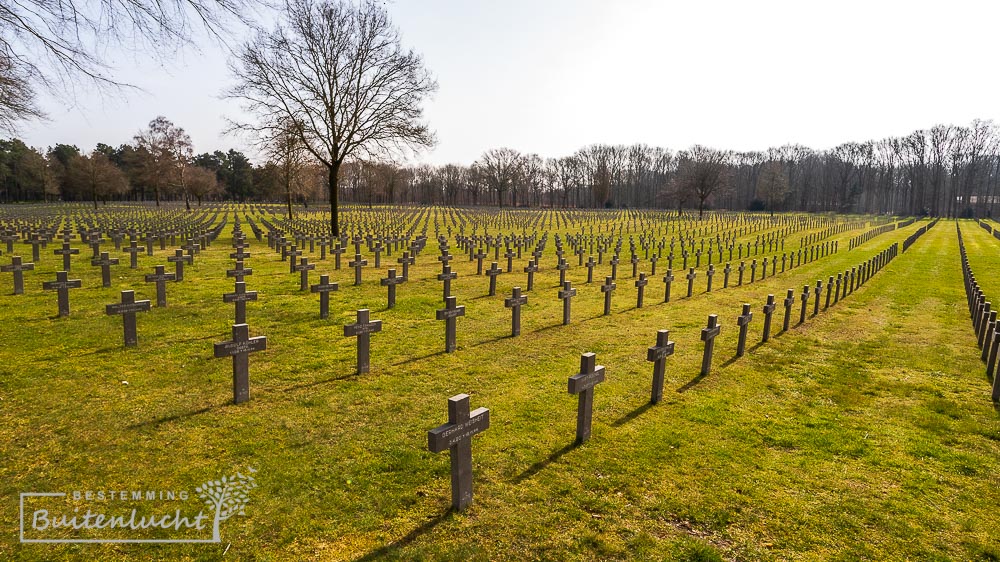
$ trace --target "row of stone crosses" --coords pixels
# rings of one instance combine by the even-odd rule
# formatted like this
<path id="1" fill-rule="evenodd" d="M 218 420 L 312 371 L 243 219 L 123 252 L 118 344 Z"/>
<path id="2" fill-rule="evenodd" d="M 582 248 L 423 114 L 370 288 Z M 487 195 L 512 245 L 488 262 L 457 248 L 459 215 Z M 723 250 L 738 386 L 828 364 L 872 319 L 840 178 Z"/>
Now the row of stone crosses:
<path id="1" fill-rule="evenodd" d="M 490 427 L 490 417 L 488 408 L 480 408 L 470 412 L 470 398 L 468 394 L 459 394 L 448 399 L 448 422 L 428 431 L 428 449 L 433 452 L 450 451 L 452 509 L 460 511 L 469 506 L 473 499 L 473 480 L 471 438 Z M 568 392 L 578 396 L 575 446 L 587 441 L 591 434 L 594 392 L 597 385 L 605 381 L 606 366 L 596 364 L 596 354 L 587 352 L 581 356 L 580 371 L 568 378 Z M 840 274 L 837 279 L 837 289 L 832 295 L 834 304 L 861 286 L 898 254 L 900 245 L 894 244 L 850 271 L 849 283 L 845 283 L 841 294 Z M 674 354 L 676 344 L 669 339 L 669 330 L 658 330 L 655 345 L 647 349 L 647 360 L 653 363 L 652 383 L 650 402 L 653 406 L 662 400 L 666 358 Z M 720 334 L 721 328 L 716 315 L 709 315 L 707 328 L 702 329 L 701 337 L 705 345 L 700 376 L 707 376 L 710 372 L 715 338 Z M 748 328 L 753 316 L 750 304 L 744 304 L 736 322 L 740 330 L 736 356 L 740 358 L 744 354 Z M 776 306 L 774 295 L 769 295 L 763 309 L 765 317 L 761 343 L 768 342 L 772 315 Z M 785 308 L 783 331 L 788 331 L 792 306 L 795 301 L 794 290 L 790 289 L 784 302 Z M 810 286 L 805 285 L 801 298 L 800 324 L 805 321 L 810 295 Z M 822 282 L 818 280 L 814 292 L 813 317 L 819 313 Z M 834 285 L 832 276 L 827 283 L 824 311 L 831 305 L 831 289 Z"/>
<path id="2" fill-rule="evenodd" d="M 470 400 L 466 393 L 448 398 L 448 422 L 428 432 L 428 447 L 433 452 L 450 451 L 451 465 L 452 507 L 457 510 L 465 509 L 472 501 L 472 471 L 471 438 L 490 427 L 489 410 L 483 407 L 470 412 Z M 215 344 L 215 357 L 232 357 L 234 403 L 249 401 L 249 354 L 266 349 L 266 336 L 250 337 L 248 325 L 242 322 L 232 326 L 232 340 Z M 596 364 L 595 353 L 583 353 L 579 372 L 568 379 L 568 392 L 578 396 L 576 437 L 575 444 L 582 444 L 590 438 L 593 415 L 593 399 L 596 386 L 605 380 L 606 368 Z M 865 283 L 898 254 L 899 244 L 894 244 L 872 258 L 834 278 L 830 277 L 826 285 L 824 311 Z M 369 372 L 371 335 L 382 331 L 382 320 L 371 320 L 369 309 L 358 310 L 356 323 L 344 327 L 344 335 L 357 337 L 357 374 Z M 675 343 L 669 339 L 669 330 L 658 330 L 655 345 L 647 350 L 647 360 L 653 363 L 653 370 L 650 402 L 657 405 L 662 399 L 667 358 L 675 353 Z M 702 329 L 701 338 L 705 343 L 700 376 L 707 376 L 711 370 L 715 339 L 722 333 L 717 315 L 709 315 L 707 328 Z M 454 351 L 455 319 L 463 315 L 464 307 L 454 306 L 454 296 L 448 296 L 446 308 L 438 311 L 438 318 L 446 321 L 446 351 Z M 803 286 L 799 323 L 805 322 L 811 298 L 813 317 L 820 313 L 823 282 L 818 280 L 814 288 Z M 745 354 L 748 329 L 753 317 L 750 304 L 744 304 L 736 322 L 739 332 L 736 356 L 741 358 Z M 520 287 L 514 287 L 514 297 L 506 301 L 512 309 L 512 337 L 519 333 L 519 307 L 527 302 L 527 297 L 520 294 Z M 766 343 L 770 336 L 772 316 L 776 308 L 774 295 L 769 295 L 763 308 L 764 322 L 761 343 Z M 785 300 L 783 331 L 789 330 L 795 295 L 791 288 Z M 241 254 L 240 261 L 249 255 L 243 252 L 245 244 L 237 225 L 234 237 L 235 256 Z"/>
<path id="3" fill-rule="evenodd" d="M 272 231 L 268 233 L 268 242 L 290 262 L 290 271 L 301 275 L 301 289 L 320 294 L 320 316 L 325 319 L 329 314 L 329 293 L 339 287 L 324 274 L 317 285 L 308 285 L 308 272 L 316 267 L 305 258 L 297 265 L 295 258 L 302 253 Z M 243 259 L 249 257 L 237 216 L 234 250 L 230 257 L 236 259 L 235 269 L 227 271 L 227 276 L 237 278 L 234 292 L 223 295 L 224 302 L 234 303 L 236 308 L 236 323 L 246 323 L 245 302 L 256 300 L 256 291 L 247 291 L 243 276 L 252 274 L 252 270 L 245 268 Z M 443 282 L 445 308 L 437 312 L 438 319 L 446 322 L 446 352 L 455 350 L 456 319 L 464 314 L 464 307 L 458 305 L 450 293 L 450 281 L 458 276 L 447 266 L 452 257 L 448 252 L 447 243 L 443 237 L 439 239 L 443 272 L 437 278 Z M 184 263 L 192 263 L 195 253 L 200 251 L 201 245 L 190 240 L 169 259 L 175 264 L 176 272 L 172 274 L 164 272 L 164 266 L 156 266 L 155 273 L 146 276 L 146 281 L 156 283 L 157 307 L 166 307 L 166 280 L 182 281 Z M 149 310 L 149 301 L 136 301 L 134 291 L 122 291 L 121 302 L 106 306 L 106 314 L 122 315 L 124 319 L 125 345 L 131 347 L 137 344 L 135 313 Z M 43 289 L 57 291 L 59 316 L 69 315 L 69 289 L 81 287 L 81 281 L 67 278 L 69 256 L 80 251 L 67 247 L 71 233 L 63 231 L 63 251 L 55 250 L 64 258 L 64 271 L 57 273 L 57 280 L 43 283 Z M 577 292 L 564 277 L 568 267 L 563 256 L 563 248 L 557 233 L 556 239 L 561 291 L 557 294 L 563 301 L 563 324 L 570 322 L 571 300 Z M 388 288 L 388 307 L 395 306 L 396 285 L 408 279 L 408 266 L 415 260 L 405 251 L 399 261 L 403 267 L 403 277 L 396 277 L 394 268 L 389 270 L 389 276 L 380 282 Z M 601 287 L 604 297 L 604 314 L 610 314 L 621 242 L 620 237 L 615 256 L 611 259 L 612 273 Z M 518 286 L 510 298 L 505 299 L 505 305 L 512 310 L 512 336 L 520 334 L 520 307 L 528 302 Z M 107 252 L 100 252 L 100 257 L 92 260 L 92 265 L 102 267 L 103 286 L 110 287 L 110 265 L 117 265 L 117 259 L 109 258 Z M 542 238 L 525 270 L 528 275 L 527 285 L 530 292 L 533 285 L 533 273 L 539 270 L 534 260 L 539 260 L 547 239 L 547 232 Z M 31 269 L 34 264 L 23 264 L 16 255 L 11 266 L 6 266 L 15 275 L 15 293 L 23 292 L 22 271 Z M 361 268 L 368 263 L 360 255 L 361 238 L 355 238 L 356 257 L 349 265 L 355 269 L 355 285 L 361 284 Z M 799 266 L 805 254 L 806 263 L 827 253 L 830 244 L 823 244 L 814 252 L 798 252 Z M 642 308 L 645 287 L 649 282 L 642 272 L 634 283 L 637 289 L 637 307 Z M 479 260 L 477 273 L 482 274 L 483 250 L 473 255 L 474 241 L 459 240 L 468 250 L 470 260 L 474 257 Z M 486 273 L 490 278 L 489 295 L 495 295 L 497 277 L 501 272 L 495 261 Z M 220 226 L 198 235 L 206 246 L 217 236 L 226 220 Z M 669 268 L 665 277 L 664 301 L 669 303 L 672 272 Z M 687 297 L 692 296 L 695 271 L 692 267 L 687 276 Z M 99 253 L 100 235 L 85 238 L 92 246 L 95 254 Z M 410 248 L 417 255 L 426 239 L 420 238 Z M 711 293 L 714 268 L 709 265 L 707 291 Z M 756 281 L 756 259 L 750 265 L 750 282 Z M 745 263 L 740 263 L 738 284 L 743 285 Z M 633 278 L 638 263 L 633 242 L 632 249 Z M 588 283 L 592 282 L 593 256 L 588 262 Z M 730 267 L 727 263 L 723 287 L 729 286 Z M 766 277 L 768 261 L 765 257 L 761 274 L 762 279 Z M 508 246 L 508 273 L 511 269 L 512 254 Z M 380 242 L 375 242 L 377 268 L 380 255 L 378 251 Z M 776 273 L 777 259 L 772 261 L 772 275 Z M 147 253 L 151 253 L 151 242 L 147 237 Z M 131 252 L 134 268 L 136 252 Z M 655 271 L 656 255 L 651 262 Z M 838 294 L 841 280 L 838 274 Z M 133 238 L 131 248 L 137 247 Z M 370 236 L 366 242 L 372 247 Z M 784 256 L 781 270 L 785 270 Z M 386 251 L 391 252 L 391 242 Z"/>
<path id="4" fill-rule="evenodd" d="M 1000 324 L 997 320 L 997 310 L 992 308 L 992 303 L 978 283 L 969 263 L 961 228 L 956 220 L 956 226 L 959 243 L 964 282 L 972 325 L 976 335 L 978 345 L 981 350 L 980 358 L 986 365 L 986 377 L 992 380 L 991 400 L 995 402 L 1000 401 L 1000 376 L 997 376 L 998 354 L 1000 350 Z M 992 227 L 980 225 L 992 233 Z"/>

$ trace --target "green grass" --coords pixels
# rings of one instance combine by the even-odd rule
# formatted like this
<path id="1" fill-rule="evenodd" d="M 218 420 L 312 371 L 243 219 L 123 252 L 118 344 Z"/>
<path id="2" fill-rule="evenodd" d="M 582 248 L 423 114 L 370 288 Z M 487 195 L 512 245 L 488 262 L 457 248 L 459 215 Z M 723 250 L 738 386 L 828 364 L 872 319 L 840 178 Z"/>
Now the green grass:
<path id="1" fill-rule="evenodd" d="M 251 356 L 251 403 L 231 406 L 230 362 L 212 358 L 212 343 L 228 338 L 233 309 L 220 298 L 233 284 L 227 279 L 229 230 L 187 270 L 185 282 L 168 285 L 169 308 L 139 315 L 139 348 L 121 348 L 121 320 L 102 313 L 124 287 L 153 299 L 153 287 L 140 281 L 167 253 L 141 258 L 139 271 L 117 267 L 114 289 L 100 289 L 99 274 L 79 259 L 71 278 L 83 278 L 85 288 L 71 292 L 72 317 L 55 320 L 55 296 L 39 289 L 60 264 L 50 249 L 26 280 L 27 295 L 9 295 L 10 274 L 0 275 L 0 409 L 0 489 L 7 500 L 0 554 L 5 559 L 221 559 L 358 559 L 754 559 L 998 559 L 992 515 L 999 498 L 1000 428 L 968 320 L 954 226 L 944 220 L 851 296 L 806 322 L 783 333 L 758 348 L 764 299 L 853 267 L 922 226 L 920 222 L 846 251 L 846 241 L 869 227 L 839 233 L 840 253 L 754 284 L 723 290 L 719 272 L 713 294 L 704 294 L 704 261 L 692 299 L 683 298 L 685 284 L 675 280 L 672 303 L 662 304 L 664 260 L 647 288 L 645 308 L 636 309 L 630 266 L 621 265 L 612 316 L 602 317 L 603 296 L 572 257 L 569 278 L 578 289 L 571 326 L 562 326 L 552 239 L 522 315 L 522 336 L 512 339 L 503 298 L 524 281 L 527 255 L 499 279 L 497 297 L 485 297 L 488 283 L 461 254 L 452 263 L 460 274 L 452 289 L 468 313 L 458 321 L 458 351 L 444 355 L 443 323 L 433 319 L 441 305 L 436 244 L 431 240 L 389 312 L 373 268 L 366 268 L 362 287 L 351 287 L 351 270 L 332 271 L 332 258 L 317 267 L 341 285 L 331 296 L 331 319 L 319 321 L 317 296 L 298 292 L 298 280 L 266 245 L 252 240 L 248 289 L 260 291 L 259 302 L 247 304 L 251 334 L 268 336 L 268 351 Z M 246 515 L 223 523 L 221 545 L 42 545 L 17 543 L 18 492 L 162 487 L 188 488 L 250 465 L 259 471 Z M 425 431 L 447 420 L 446 398 L 461 392 L 472 394 L 472 407 L 490 407 L 493 427 L 474 438 L 475 503 L 464 513 L 449 514 L 448 455 L 428 452 Z M 573 448 L 576 398 L 566 393 L 566 382 L 588 350 L 607 368 L 607 381 L 596 388 L 593 437 Z M 342 337 L 342 327 L 364 306 L 385 326 L 372 340 L 372 373 L 354 377 L 354 339 Z M 648 408 L 651 367 L 644 357 L 658 329 L 670 329 L 678 351 L 668 360 L 664 403 Z M 962 224 L 974 269 L 987 271 L 998 245 L 971 221 Z M 712 312 L 723 323 L 712 374 L 700 379 L 701 329 Z M 742 302 L 754 304 L 748 355 L 735 361 L 736 319 Z M 607 261 L 595 270 L 595 281 L 611 271 Z M 780 307 L 771 333 L 780 331 Z"/>

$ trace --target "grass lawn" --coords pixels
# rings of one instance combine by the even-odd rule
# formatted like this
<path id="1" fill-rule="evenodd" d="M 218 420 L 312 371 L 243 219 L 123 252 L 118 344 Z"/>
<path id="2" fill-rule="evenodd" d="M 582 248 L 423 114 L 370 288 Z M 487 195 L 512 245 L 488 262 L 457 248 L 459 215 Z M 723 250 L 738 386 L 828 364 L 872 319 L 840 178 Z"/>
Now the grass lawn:
<path id="1" fill-rule="evenodd" d="M 671 303 L 662 304 L 664 259 L 646 289 L 645 306 L 638 310 L 628 257 L 628 221 L 611 316 L 604 316 L 599 281 L 611 272 L 606 259 L 587 286 L 585 269 L 569 254 L 568 278 L 578 290 L 569 326 L 562 326 L 553 235 L 579 231 L 550 211 L 534 227 L 552 233 L 522 317 L 522 336 L 509 338 L 510 314 L 502 302 L 516 284 L 525 288 L 527 253 L 499 278 L 496 297 L 487 296 L 488 281 L 452 241 L 453 292 L 468 313 L 458 320 L 458 350 L 445 354 L 437 253 L 433 234 L 389 311 L 379 279 L 400 254 L 384 257 L 381 269 L 365 268 L 363 286 L 352 287 L 353 270 L 318 261 L 311 283 L 323 272 L 339 283 L 328 320 L 318 319 L 318 296 L 298 291 L 298 276 L 244 226 L 251 244 L 247 285 L 260 299 L 247 305 L 251 335 L 267 335 L 268 349 L 250 357 L 251 402 L 231 405 L 231 361 L 212 358 L 212 343 L 229 339 L 233 311 L 220 295 L 231 290 L 231 226 L 186 269 L 184 282 L 168 284 L 168 307 L 138 315 L 139 347 L 123 349 L 121 318 L 103 314 L 125 288 L 156 302 L 153 287 L 141 278 L 173 251 L 140 257 L 140 269 L 129 270 L 124 252 L 111 289 L 104 289 L 84 247 L 69 278 L 82 278 L 84 288 L 71 291 L 72 316 L 56 319 L 55 295 L 40 288 L 62 266 L 51 245 L 26 280 L 26 295 L 12 296 L 10 273 L 0 275 L 0 496 L 6 499 L 0 542 L 1 559 L 397 559 L 402 560 L 785 559 L 1000 559 L 1000 534 L 991 523 L 1000 498 L 1000 426 L 968 317 L 954 224 L 943 220 L 859 289 L 828 310 L 798 325 L 798 299 L 790 331 L 780 334 L 782 307 L 775 312 L 771 341 L 759 347 L 764 301 L 854 267 L 926 224 L 926 220 L 876 237 L 848 252 L 847 241 L 873 227 L 860 225 L 829 237 L 840 242 L 840 252 L 761 281 L 723 290 L 721 271 L 706 295 L 703 260 L 692 299 L 676 260 Z M 246 513 L 223 523 L 221 544 L 114 545 L 18 543 L 18 493 L 83 490 L 186 489 L 250 466 L 258 472 Z M 428 452 L 426 431 L 446 421 L 448 396 L 470 393 L 472 408 L 489 407 L 492 427 L 474 438 L 475 501 L 466 512 L 450 513 L 448 455 Z M 608 377 L 595 390 L 592 439 L 575 448 L 576 398 L 565 389 L 584 352 L 595 352 Z M 1000 295 L 995 276 L 1000 244 L 971 221 L 962 222 L 972 266 L 988 294 Z M 372 337 L 371 373 L 354 375 L 355 339 L 342 336 L 358 308 L 370 308 L 384 329 Z M 644 359 L 659 329 L 669 329 L 677 352 L 667 360 L 664 402 L 648 406 L 652 366 Z M 698 377 L 703 346 L 699 335 L 709 314 L 718 314 L 722 326 L 711 375 Z M 754 305 L 747 353 L 736 361 L 736 318 L 744 301 Z M 789 235 L 786 250 L 797 249 L 799 237 L 826 229 L 820 225 Z"/>

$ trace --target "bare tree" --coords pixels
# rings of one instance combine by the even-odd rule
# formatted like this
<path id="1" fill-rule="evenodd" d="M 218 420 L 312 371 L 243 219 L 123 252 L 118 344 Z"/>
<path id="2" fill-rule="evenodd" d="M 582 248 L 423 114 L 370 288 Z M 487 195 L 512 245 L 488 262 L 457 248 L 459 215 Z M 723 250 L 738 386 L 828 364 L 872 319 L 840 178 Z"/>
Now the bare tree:
<path id="1" fill-rule="evenodd" d="M 776 206 L 780 203 L 783 202 L 788 193 L 788 180 L 786 175 L 780 162 L 773 161 L 763 165 L 757 185 L 757 196 L 765 201 L 768 209 L 773 217 Z"/>
<path id="2" fill-rule="evenodd" d="M 193 149 L 190 137 L 182 128 L 176 126 L 162 115 L 149 122 L 148 128 L 135 135 L 134 140 L 137 146 L 137 163 L 143 181 L 153 189 L 157 207 L 164 191 L 170 188 L 179 188 L 184 194 L 188 209 L 190 209 L 184 174 L 193 154 Z"/>
<path id="3" fill-rule="evenodd" d="M 6 0 L 0 3 L 0 127 L 11 132 L 19 121 L 44 117 L 34 102 L 36 91 L 44 90 L 57 95 L 71 94 L 81 79 L 99 87 L 127 86 L 113 77 L 108 54 L 122 48 L 165 55 L 184 45 L 190 44 L 199 23 L 212 35 L 219 38 L 236 24 L 249 22 L 247 8 L 254 0 L 92 0 L 79 2 L 50 0 Z"/>
<path id="4" fill-rule="evenodd" d="M 102 153 L 95 151 L 89 155 L 77 156 L 71 160 L 67 170 L 68 182 L 72 189 L 83 198 L 83 194 L 90 195 L 96 210 L 99 197 L 104 199 L 113 195 L 122 195 L 128 192 L 129 184 L 125 174 Z"/>
<path id="5" fill-rule="evenodd" d="M 339 235 L 338 210 L 338 172 L 347 157 L 374 159 L 385 155 L 433 145 L 434 137 L 422 119 L 421 104 L 437 87 L 418 54 L 402 48 L 398 30 L 393 26 L 385 9 L 372 0 L 362 0 L 357 4 L 344 0 L 286 0 L 283 19 L 272 32 L 263 32 L 244 46 L 231 67 L 238 84 L 228 91 L 228 97 L 245 101 L 244 108 L 259 119 L 256 124 L 238 123 L 234 127 L 266 139 L 276 136 L 288 121 L 302 124 L 298 131 L 305 148 L 328 169 L 332 234 Z"/>
<path id="6" fill-rule="evenodd" d="M 188 191 L 197 201 L 200 207 L 204 198 L 217 196 L 223 192 L 222 186 L 219 183 L 216 172 L 200 166 L 189 166 L 185 173 L 185 180 Z"/>
<path id="7" fill-rule="evenodd" d="M 722 151 L 698 145 L 694 145 L 690 150 L 680 153 L 678 175 L 676 179 L 678 193 L 691 195 L 699 200 L 699 219 L 703 218 L 703 213 L 707 200 L 714 194 L 727 187 L 729 182 L 729 175 L 727 167 L 728 154 Z"/>
<path id="8" fill-rule="evenodd" d="M 476 163 L 489 189 L 495 192 L 497 197 L 497 204 L 502 207 L 505 200 L 505 194 L 509 191 L 514 192 L 515 183 L 518 179 L 523 156 L 518 151 L 508 148 L 500 148 L 486 151 Z M 513 206 L 517 205 L 516 193 L 512 197 Z"/>

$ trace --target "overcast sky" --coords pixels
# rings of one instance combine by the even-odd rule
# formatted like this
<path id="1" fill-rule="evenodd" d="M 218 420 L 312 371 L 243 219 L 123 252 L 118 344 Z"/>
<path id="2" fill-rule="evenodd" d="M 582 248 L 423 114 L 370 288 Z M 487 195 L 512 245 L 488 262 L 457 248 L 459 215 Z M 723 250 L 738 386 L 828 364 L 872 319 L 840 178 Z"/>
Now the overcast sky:
<path id="1" fill-rule="evenodd" d="M 472 163 L 485 149 L 506 146 L 545 157 L 567 155 L 586 144 L 640 142 L 679 150 L 696 143 L 741 150 L 762 149 L 792 142 L 823 149 L 848 141 L 898 136 L 939 123 L 968 124 L 973 118 L 998 119 L 996 55 L 1000 52 L 1000 2 L 806 2 L 607 0 L 399 0 L 387 6 L 407 46 L 421 52 L 440 89 L 426 105 L 426 117 L 439 143 L 420 158 L 430 163 Z M 52 121 L 25 125 L 21 136 L 29 145 L 45 147 L 62 141 L 90 151 L 98 141 L 118 146 L 160 114 L 189 131 L 197 152 L 246 147 L 242 140 L 221 135 L 227 117 L 240 117 L 238 103 L 219 98 L 231 79 L 226 68 L 227 52 L 218 45 L 202 42 L 200 52 L 189 48 L 164 64 L 112 53 L 116 76 L 145 90 L 114 95 L 80 91 L 74 105 L 47 97 L 42 104 Z"/>

